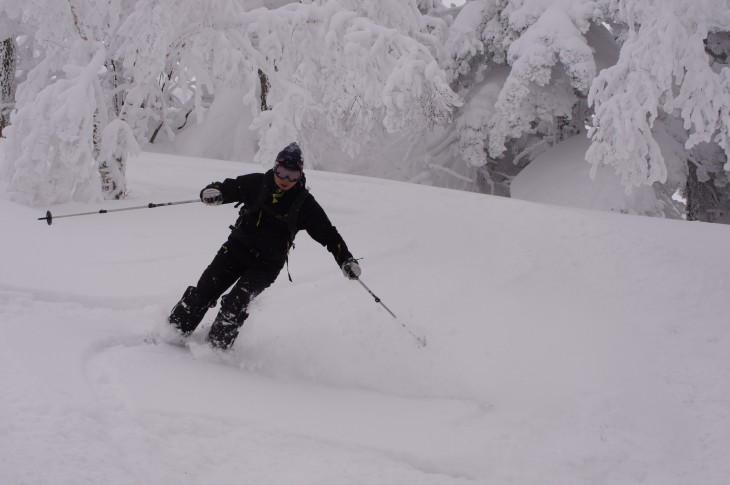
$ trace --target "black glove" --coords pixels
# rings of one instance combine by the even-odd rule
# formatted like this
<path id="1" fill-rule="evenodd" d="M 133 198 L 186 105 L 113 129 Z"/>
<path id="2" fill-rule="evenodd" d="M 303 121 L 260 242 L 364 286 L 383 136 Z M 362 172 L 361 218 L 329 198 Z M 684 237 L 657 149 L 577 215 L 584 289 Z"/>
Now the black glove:
<path id="1" fill-rule="evenodd" d="M 216 182 L 209 185 L 202 189 L 200 193 L 200 198 L 203 203 L 207 205 L 217 206 L 223 203 L 223 195 L 220 189 L 220 184 Z"/>
<path id="2" fill-rule="evenodd" d="M 341 267 L 344 275 L 349 279 L 354 280 L 359 278 L 362 272 L 360 267 L 358 263 L 354 258 L 350 258 L 344 262 Z"/>

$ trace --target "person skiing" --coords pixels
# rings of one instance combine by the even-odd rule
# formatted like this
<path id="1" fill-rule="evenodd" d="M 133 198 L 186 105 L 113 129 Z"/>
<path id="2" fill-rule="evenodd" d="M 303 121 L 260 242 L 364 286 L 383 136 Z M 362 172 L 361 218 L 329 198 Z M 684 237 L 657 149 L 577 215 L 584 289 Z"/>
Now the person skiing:
<path id="1" fill-rule="evenodd" d="M 227 240 L 221 247 L 210 264 L 203 272 L 196 286 L 189 286 L 178 303 L 173 308 L 168 320 L 179 336 L 187 337 L 197 328 L 209 308 L 214 307 L 218 299 L 228 288 L 233 287 L 221 300 L 220 308 L 208 333 L 207 340 L 212 347 L 228 350 L 237 338 L 240 328 L 248 316 L 247 309 L 252 300 L 274 282 L 288 260 L 289 249 L 293 248 L 295 235 L 300 230 L 305 230 L 315 240 L 327 248 L 347 278 L 358 279 L 361 273 L 359 265 L 350 252 L 345 242 L 320 205 L 306 188 L 306 180 L 303 170 L 303 159 L 300 147 L 294 142 L 285 147 L 277 156 L 273 168 L 264 173 L 253 173 L 209 184 L 201 190 L 200 197 L 204 204 L 214 206 L 235 202 L 244 204 Z"/>

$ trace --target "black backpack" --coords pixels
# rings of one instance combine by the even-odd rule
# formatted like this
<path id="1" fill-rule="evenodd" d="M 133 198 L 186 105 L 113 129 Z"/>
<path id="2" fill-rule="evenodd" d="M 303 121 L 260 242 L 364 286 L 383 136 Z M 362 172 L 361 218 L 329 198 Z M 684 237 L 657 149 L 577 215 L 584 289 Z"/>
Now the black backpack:
<path id="1" fill-rule="evenodd" d="M 248 215 L 255 218 L 257 212 L 262 211 L 273 218 L 286 226 L 290 234 L 289 243 L 290 247 L 294 246 L 294 240 L 295 236 L 298 231 L 297 224 L 299 213 L 303 205 L 311 195 L 306 187 L 302 189 L 293 201 L 287 213 L 283 215 L 279 214 L 269 206 L 265 204 L 266 197 L 270 194 L 272 188 L 264 176 L 259 193 L 254 203 L 244 208 L 243 215 Z"/>

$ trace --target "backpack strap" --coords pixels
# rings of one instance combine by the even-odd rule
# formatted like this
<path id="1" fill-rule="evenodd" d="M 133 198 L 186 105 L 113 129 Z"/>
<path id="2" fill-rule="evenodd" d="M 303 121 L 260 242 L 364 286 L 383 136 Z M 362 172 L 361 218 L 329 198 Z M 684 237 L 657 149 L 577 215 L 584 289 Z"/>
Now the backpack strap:
<path id="1" fill-rule="evenodd" d="M 265 204 L 266 199 L 271 191 L 271 187 L 264 178 L 259 193 L 253 204 L 244 207 L 243 213 L 251 216 L 256 219 L 256 226 L 260 225 L 262 212 L 266 212 L 271 217 L 287 226 L 290 238 L 289 242 L 292 247 L 295 236 L 298 230 L 297 225 L 299 214 L 303 205 L 311 196 L 309 190 L 305 187 L 300 191 L 292 202 L 288 212 L 284 215 L 279 214 L 271 207 Z M 260 215 L 256 216 L 257 212 Z"/>
<path id="2" fill-rule="evenodd" d="M 303 205 L 311 195 L 307 189 L 303 188 L 292 202 L 288 212 L 283 216 L 277 213 L 270 207 L 262 203 L 260 211 L 268 213 L 273 218 L 286 225 L 289 232 L 288 250 L 294 248 L 294 239 L 298 230 L 297 223 L 300 210 Z M 290 282 L 293 282 L 289 269 L 289 256 L 287 251 L 286 260 L 287 274 Z"/>
<path id="3" fill-rule="evenodd" d="M 267 182 L 266 177 L 264 177 L 258 194 L 256 199 L 254 200 L 253 204 L 244 206 L 242 213 L 246 215 L 250 215 L 254 217 L 253 215 L 261 210 L 264 206 L 265 201 L 268 194 L 271 190 L 270 186 Z M 260 222 L 260 216 L 259 219 Z"/>
<path id="4" fill-rule="evenodd" d="M 298 230 L 297 226 L 298 216 L 303 205 L 311 196 L 309 191 L 305 186 L 299 193 L 292 203 L 288 212 L 285 217 L 288 229 L 290 233 L 290 241 L 293 247 L 294 238 Z"/>

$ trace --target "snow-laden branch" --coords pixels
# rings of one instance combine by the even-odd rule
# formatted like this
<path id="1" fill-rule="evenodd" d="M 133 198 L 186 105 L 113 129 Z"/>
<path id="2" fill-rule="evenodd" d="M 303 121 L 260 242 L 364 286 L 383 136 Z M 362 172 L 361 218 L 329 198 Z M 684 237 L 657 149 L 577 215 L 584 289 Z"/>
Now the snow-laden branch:
<path id="1" fill-rule="evenodd" d="M 590 26 L 589 20 L 593 12 L 587 9 L 578 9 L 582 16 L 576 17 L 576 12 L 566 9 L 565 2 L 554 2 L 509 47 L 507 61 L 513 67 L 496 104 L 496 113 L 490 123 L 489 153 L 494 157 L 501 156 L 506 149 L 505 142 L 522 136 L 537 119 L 551 122 L 554 117 L 570 118 L 572 108 L 578 99 L 558 76 L 564 71 L 573 90 L 585 95 L 596 74 L 593 50 L 588 44 L 584 35 Z M 519 25 L 526 21 L 519 16 Z M 574 7 L 580 1 L 567 4 Z"/>
<path id="2" fill-rule="evenodd" d="M 587 160 L 594 165 L 593 172 L 599 165 L 613 165 L 627 187 L 645 185 L 667 181 L 667 166 L 652 133 L 653 125 L 661 113 L 681 116 L 689 136 L 686 145 L 687 150 L 702 142 L 716 141 L 730 156 L 730 70 L 726 67 L 717 72 L 710 65 L 704 42 L 710 31 L 727 30 L 730 25 L 730 10 L 712 1 L 677 0 L 672 2 L 612 2 L 616 19 L 627 24 L 630 28 L 616 65 L 601 72 L 591 87 L 589 99 L 595 110 L 594 127 L 591 133 L 593 143 L 587 154 Z"/>
<path id="3" fill-rule="evenodd" d="M 260 150 L 257 156 L 258 161 L 268 161 L 293 134 L 301 136 L 308 129 L 323 128 L 339 142 L 340 148 L 353 155 L 367 145 L 374 130 L 399 131 L 417 131 L 448 120 L 454 107 L 461 101 L 448 85 L 447 75 L 437 62 L 438 39 L 419 30 L 423 24 L 415 2 L 330 1 L 301 5 L 291 5 L 275 11 L 263 12 L 245 27 L 252 44 L 266 59 L 266 65 L 261 67 L 271 84 L 269 100 L 273 107 L 272 113 L 261 113 L 254 126 L 260 130 Z M 406 13 L 413 18 L 402 18 Z"/>

